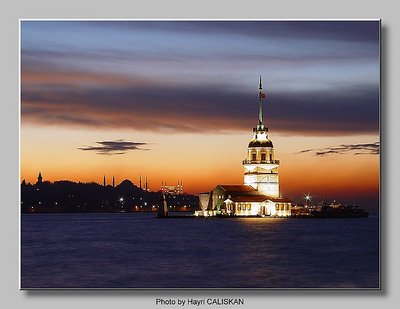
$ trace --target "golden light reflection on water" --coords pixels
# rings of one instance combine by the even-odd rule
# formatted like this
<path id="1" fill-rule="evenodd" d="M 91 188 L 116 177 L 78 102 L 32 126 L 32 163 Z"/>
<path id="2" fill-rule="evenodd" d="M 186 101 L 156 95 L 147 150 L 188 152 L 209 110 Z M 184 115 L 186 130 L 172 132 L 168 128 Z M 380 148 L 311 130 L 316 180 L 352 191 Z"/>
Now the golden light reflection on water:
<path id="1" fill-rule="evenodd" d="M 241 230 L 242 229 L 250 234 L 257 233 L 261 231 L 263 232 L 267 231 L 268 232 L 273 232 L 277 230 L 280 226 L 288 224 L 293 219 L 287 218 L 282 218 L 260 217 L 255 218 L 253 217 L 250 218 L 233 218 L 227 220 L 234 220 L 237 224 L 241 226 Z"/>

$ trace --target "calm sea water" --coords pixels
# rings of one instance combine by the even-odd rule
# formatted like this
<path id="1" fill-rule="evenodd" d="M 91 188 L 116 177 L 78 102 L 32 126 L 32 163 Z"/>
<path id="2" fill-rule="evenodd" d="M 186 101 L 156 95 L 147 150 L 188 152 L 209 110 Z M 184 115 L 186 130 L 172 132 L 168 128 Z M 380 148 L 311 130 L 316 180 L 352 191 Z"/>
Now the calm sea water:
<path id="1" fill-rule="evenodd" d="M 379 287 L 379 218 L 357 219 L 283 219 L 261 218 L 227 219 L 156 219 L 152 213 L 122 213 L 118 214 L 47 214 L 21 215 L 21 288 L 28 288 L 375 288 Z"/>

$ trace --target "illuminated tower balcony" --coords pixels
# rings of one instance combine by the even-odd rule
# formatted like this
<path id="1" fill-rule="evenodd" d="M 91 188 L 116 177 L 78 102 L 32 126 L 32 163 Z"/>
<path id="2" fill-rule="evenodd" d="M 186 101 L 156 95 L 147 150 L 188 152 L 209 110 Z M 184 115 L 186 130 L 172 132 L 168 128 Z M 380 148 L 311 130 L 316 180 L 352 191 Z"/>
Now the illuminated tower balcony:
<path id="1" fill-rule="evenodd" d="M 257 173 L 261 174 L 268 173 L 268 174 L 273 173 L 277 173 L 277 169 L 279 168 L 279 160 L 251 160 L 245 159 L 247 160 L 243 160 L 244 173 Z"/>
<path id="2" fill-rule="evenodd" d="M 279 160 L 250 160 L 246 159 L 242 161 L 243 165 L 252 164 L 270 164 L 279 166 L 280 162 Z"/>
<path id="3" fill-rule="evenodd" d="M 280 174 L 277 172 L 275 172 L 271 170 L 270 171 L 262 173 L 255 171 L 246 171 L 245 170 L 244 175 L 250 175 L 267 176 L 271 176 L 275 175 L 277 176 Z"/>

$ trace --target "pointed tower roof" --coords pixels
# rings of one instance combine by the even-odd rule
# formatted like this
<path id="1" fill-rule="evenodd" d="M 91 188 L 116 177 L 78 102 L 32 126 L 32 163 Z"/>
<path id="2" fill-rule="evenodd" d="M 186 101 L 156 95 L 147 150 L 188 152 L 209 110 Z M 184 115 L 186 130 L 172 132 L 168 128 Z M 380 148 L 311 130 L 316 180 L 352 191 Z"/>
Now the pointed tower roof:
<path id="1" fill-rule="evenodd" d="M 272 141 L 270 139 L 269 141 L 268 132 L 268 128 L 264 125 L 263 120 L 264 115 L 263 114 L 263 101 L 265 100 L 266 96 L 264 92 L 263 91 L 262 81 L 262 77 L 260 74 L 259 81 L 259 106 L 258 119 L 258 123 L 254 129 L 253 127 L 254 136 L 252 140 L 250 142 L 248 147 L 273 147 Z"/>
<path id="2" fill-rule="evenodd" d="M 262 79 L 260 74 L 259 85 L 259 111 L 258 120 L 257 130 L 264 130 L 263 117 L 263 106 L 262 102 L 265 97 L 265 95 L 262 90 Z"/>

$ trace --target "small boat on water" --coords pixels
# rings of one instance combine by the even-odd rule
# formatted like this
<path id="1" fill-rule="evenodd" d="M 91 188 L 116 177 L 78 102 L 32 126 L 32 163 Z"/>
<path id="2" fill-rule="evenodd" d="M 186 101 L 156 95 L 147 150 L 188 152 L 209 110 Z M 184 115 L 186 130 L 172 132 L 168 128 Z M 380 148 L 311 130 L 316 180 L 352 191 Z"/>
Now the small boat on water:
<path id="1" fill-rule="evenodd" d="M 168 207 L 165 195 L 165 193 L 163 193 L 161 199 L 162 204 L 159 208 L 158 214 L 157 217 L 164 218 L 168 217 L 169 215 Z"/>
<path id="2" fill-rule="evenodd" d="M 323 201 L 322 205 L 310 211 L 310 216 L 317 218 L 367 218 L 370 213 L 362 209 L 358 206 L 346 205 L 342 205 L 333 201 L 329 206 Z"/>

